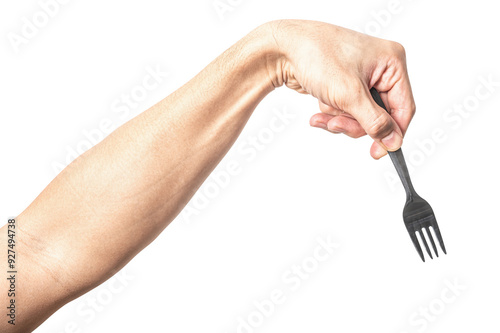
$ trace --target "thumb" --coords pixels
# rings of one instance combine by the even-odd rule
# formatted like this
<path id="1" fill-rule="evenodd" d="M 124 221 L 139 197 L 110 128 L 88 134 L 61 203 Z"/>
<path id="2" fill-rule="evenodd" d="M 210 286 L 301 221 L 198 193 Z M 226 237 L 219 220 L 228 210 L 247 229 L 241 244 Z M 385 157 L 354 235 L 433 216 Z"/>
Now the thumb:
<path id="1" fill-rule="evenodd" d="M 361 90 L 361 96 L 359 96 L 357 105 L 354 113 L 357 120 L 369 136 L 381 145 L 385 149 L 389 151 L 395 151 L 401 147 L 403 140 L 402 131 L 394 120 L 386 110 L 377 104 L 378 101 L 382 105 L 384 104 L 375 90 L 372 97 L 372 95 L 365 86 L 365 88 Z M 376 98 L 377 102 L 373 99 Z"/>

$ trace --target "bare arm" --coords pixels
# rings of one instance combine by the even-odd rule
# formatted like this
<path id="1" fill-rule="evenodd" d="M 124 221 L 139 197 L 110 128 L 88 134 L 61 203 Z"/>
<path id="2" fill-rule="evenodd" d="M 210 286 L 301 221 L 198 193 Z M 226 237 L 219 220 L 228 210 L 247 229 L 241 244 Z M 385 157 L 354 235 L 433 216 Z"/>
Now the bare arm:
<path id="1" fill-rule="evenodd" d="M 319 100 L 325 113 L 314 116 L 310 124 L 320 127 L 335 121 L 345 134 L 356 137 L 367 133 L 375 139 L 372 155 L 378 158 L 388 149 L 398 149 L 402 141 L 398 137 L 387 145 L 381 140 L 394 131 L 401 138 L 413 114 L 414 107 L 406 71 L 404 56 L 394 43 L 373 38 L 323 23 L 302 21 L 273 22 L 259 27 L 220 56 L 192 80 L 168 97 L 115 131 L 110 136 L 78 158 L 59 174 L 17 219 L 18 251 L 20 255 L 18 304 L 21 304 L 15 329 L 2 320 L 0 329 L 21 332 L 31 331 L 62 306 L 108 279 L 145 247 L 173 220 L 232 145 L 258 103 L 275 88 L 284 83 L 294 89 L 311 94 Z M 401 114 L 392 118 L 372 102 L 367 89 L 376 86 L 389 106 Z M 0 248 L 6 248 L 6 226 L 0 230 Z M 364 53 L 363 43 L 376 50 Z M 361 72 L 353 72 L 349 67 L 360 67 Z M 3 281 L 0 287 L 3 291 L 8 287 Z M 320 41 L 324 35 L 332 35 L 325 41 Z M 375 153 L 378 146 L 383 152 Z"/>

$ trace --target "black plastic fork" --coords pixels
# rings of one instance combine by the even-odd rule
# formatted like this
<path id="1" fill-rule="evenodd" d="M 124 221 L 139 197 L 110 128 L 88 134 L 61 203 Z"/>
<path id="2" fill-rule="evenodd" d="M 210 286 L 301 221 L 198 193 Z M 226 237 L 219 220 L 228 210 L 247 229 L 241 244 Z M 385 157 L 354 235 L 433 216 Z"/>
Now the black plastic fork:
<path id="1" fill-rule="evenodd" d="M 429 229 L 432 228 L 439 242 L 442 251 L 447 254 L 441 233 L 431 206 L 422 198 L 417 194 L 412 184 L 403 154 L 401 148 L 396 151 L 388 153 L 397 171 L 406 192 L 406 201 L 403 212 L 403 219 L 411 239 L 422 260 L 425 262 L 424 254 L 417 238 L 417 232 L 423 243 L 430 258 L 433 259 L 431 251 L 422 230 L 425 229 L 426 233 L 435 253 L 438 258 L 439 256 L 436 245 Z M 378 92 L 373 87 L 370 91 L 373 98 L 379 106 L 387 110 Z"/>

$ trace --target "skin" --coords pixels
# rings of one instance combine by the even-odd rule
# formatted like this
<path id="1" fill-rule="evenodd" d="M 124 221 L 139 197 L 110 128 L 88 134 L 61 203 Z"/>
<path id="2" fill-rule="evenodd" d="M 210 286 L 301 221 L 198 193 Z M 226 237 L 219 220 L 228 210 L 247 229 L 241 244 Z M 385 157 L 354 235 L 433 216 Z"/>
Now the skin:
<path id="1" fill-rule="evenodd" d="M 318 99 L 321 112 L 311 117 L 310 125 L 356 138 L 367 134 L 374 139 L 370 154 L 377 159 L 401 146 L 403 136 L 415 112 L 415 108 L 407 72 L 404 49 L 400 44 L 371 37 L 330 24 L 308 21 L 284 20 L 267 23 L 257 28 L 221 55 L 190 81 L 171 95 L 119 128 L 100 143 L 79 157 L 58 175 L 16 220 L 18 266 L 16 302 L 18 316 L 14 327 L 4 319 L 0 323 L 0 331 L 23 332 L 32 331 L 63 305 L 101 284 L 119 270 L 159 235 L 182 209 L 234 143 L 255 108 L 265 96 L 283 84 L 302 93 L 310 94 Z M 372 86 L 379 91 L 391 115 L 376 105 L 368 92 Z M 0 229 L 0 248 L 7 249 L 7 225 Z M 7 293 L 1 292 L 0 304 L 8 304 Z M 0 290 L 8 290 L 8 281 L 1 279 Z M 7 261 L 7 251 L 2 251 L 1 260 Z"/>

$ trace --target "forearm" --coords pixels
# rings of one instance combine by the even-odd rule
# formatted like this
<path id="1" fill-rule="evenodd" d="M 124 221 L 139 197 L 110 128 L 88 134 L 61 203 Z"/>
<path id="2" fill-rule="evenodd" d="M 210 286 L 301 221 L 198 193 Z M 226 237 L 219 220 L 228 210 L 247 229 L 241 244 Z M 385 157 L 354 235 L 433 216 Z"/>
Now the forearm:
<path id="1" fill-rule="evenodd" d="M 112 275 L 155 238 L 175 217 L 232 145 L 256 106 L 274 87 L 284 84 L 302 93 L 308 93 L 318 99 L 321 112 L 311 117 L 311 125 L 353 137 L 369 134 L 374 140 L 370 154 L 376 159 L 401 146 L 403 136 L 415 111 L 406 65 L 404 48 L 397 43 L 381 40 L 328 24 L 310 21 L 285 20 L 264 25 L 247 36 L 219 57 L 191 81 L 167 98 L 118 129 L 102 142 L 71 163 L 18 218 L 18 252 L 21 259 L 19 266 L 19 284 L 24 287 L 19 293 L 20 314 L 18 331 L 25 332 L 35 327 L 61 306 L 92 288 Z M 376 104 L 369 91 L 372 87 L 378 90 L 391 115 Z M 4 234 L 0 239 L 0 245 L 7 243 Z"/>
<path id="2" fill-rule="evenodd" d="M 254 109 L 263 98 L 274 89 L 268 71 L 273 65 L 272 38 L 265 28 L 260 28 L 250 34 L 220 56 L 192 80 L 173 94 L 118 129 L 107 138 L 77 159 L 62 172 L 17 219 L 21 235 L 28 244 L 37 244 L 37 248 L 26 249 L 51 271 L 57 272 L 64 287 L 61 292 L 67 301 L 80 295 L 108 278 L 154 239 L 176 216 L 232 145 Z"/>

